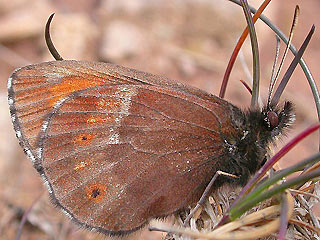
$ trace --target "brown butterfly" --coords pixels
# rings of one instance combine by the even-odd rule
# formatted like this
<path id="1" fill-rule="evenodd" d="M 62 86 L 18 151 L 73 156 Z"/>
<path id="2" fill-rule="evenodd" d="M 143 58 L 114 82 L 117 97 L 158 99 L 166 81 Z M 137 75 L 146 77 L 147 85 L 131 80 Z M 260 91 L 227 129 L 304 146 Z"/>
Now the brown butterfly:
<path id="1" fill-rule="evenodd" d="M 164 217 L 179 211 L 197 202 L 214 174 L 220 170 L 240 177 L 236 179 L 220 176 L 213 185 L 212 191 L 226 183 L 242 185 L 262 166 L 268 155 L 267 151 L 268 145 L 288 127 L 294 118 L 291 102 L 285 102 L 282 107 L 271 105 L 260 110 L 243 111 L 225 100 L 195 88 L 171 81 L 166 78 L 112 64 L 67 60 L 61 60 L 31 65 L 15 70 L 8 80 L 9 105 L 13 124 L 20 144 L 45 182 L 53 202 L 63 210 L 73 221 L 86 228 L 111 235 L 122 235 L 138 230 L 151 219 Z"/>

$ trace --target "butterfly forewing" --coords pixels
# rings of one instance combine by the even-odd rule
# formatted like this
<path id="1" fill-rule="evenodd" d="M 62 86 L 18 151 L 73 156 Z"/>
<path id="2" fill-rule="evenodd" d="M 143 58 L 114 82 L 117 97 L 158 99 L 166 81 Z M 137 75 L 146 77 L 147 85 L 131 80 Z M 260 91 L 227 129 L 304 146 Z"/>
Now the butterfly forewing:
<path id="1" fill-rule="evenodd" d="M 56 61 L 27 66 L 17 70 L 10 77 L 8 83 L 9 101 L 11 114 L 17 135 L 22 146 L 30 152 L 32 152 L 32 158 L 36 158 L 35 150 L 38 140 L 38 136 L 45 117 L 51 112 L 56 104 L 71 93 L 91 87 L 103 85 L 126 84 L 130 83 L 135 84 L 142 84 L 142 83 L 126 76 L 132 74 L 132 70 L 117 66 L 98 63 L 92 63 L 76 61 Z M 135 72 L 137 77 L 143 74 L 139 72 Z"/>
<path id="2" fill-rule="evenodd" d="M 12 76 L 12 86 L 9 86 L 9 96 L 14 102 L 11 106 L 11 112 L 14 117 L 16 130 L 20 131 L 20 141 L 26 142 L 32 152 L 38 152 L 35 161 L 36 167 L 48 184 L 50 193 L 56 204 L 63 208 L 75 221 L 84 226 L 103 232 L 115 234 L 132 231 L 140 227 L 151 218 L 166 216 L 198 200 L 208 182 L 217 170 L 215 160 L 223 156 L 221 133 L 234 131 L 228 121 L 232 118 L 232 105 L 218 98 L 198 90 L 169 82 L 163 78 L 105 64 L 91 64 L 87 62 L 62 61 L 50 63 L 50 69 L 44 64 L 32 65 L 16 72 Z M 45 87 L 42 94 L 35 95 L 25 92 Z M 40 112 L 34 110 L 41 101 L 43 108 Z M 218 119 L 227 113 L 231 118 Z M 25 78 L 29 82 L 22 87 Z M 75 69 L 77 76 L 72 77 L 75 72 L 70 69 Z"/>

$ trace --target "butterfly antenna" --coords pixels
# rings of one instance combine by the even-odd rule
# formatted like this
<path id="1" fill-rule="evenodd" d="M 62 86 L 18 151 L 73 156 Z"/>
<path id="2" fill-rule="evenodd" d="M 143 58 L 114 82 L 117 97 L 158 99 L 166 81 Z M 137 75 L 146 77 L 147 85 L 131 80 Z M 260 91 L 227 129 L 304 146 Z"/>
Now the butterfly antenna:
<path id="1" fill-rule="evenodd" d="M 293 36 L 296 26 L 298 22 L 298 18 L 300 13 L 300 9 L 298 5 L 297 5 L 295 9 L 294 16 L 290 31 L 289 38 L 287 45 L 282 58 L 277 72 L 274 78 L 272 79 L 271 80 L 269 89 L 269 93 L 267 105 L 268 107 L 270 106 L 271 96 L 275 85 L 278 79 L 279 75 L 284 63 L 284 61 L 286 57 L 293 38 Z M 274 67 L 275 67 L 276 62 L 275 60 Z"/>
<path id="2" fill-rule="evenodd" d="M 269 109 L 271 98 L 275 84 L 275 70 L 279 56 L 280 44 L 280 39 L 276 34 L 276 52 L 274 62 L 272 67 L 272 71 L 270 83 L 269 87 L 268 96 L 267 106 Z"/>
<path id="3" fill-rule="evenodd" d="M 45 31 L 45 38 L 47 46 L 51 54 L 55 59 L 55 60 L 59 61 L 63 60 L 63 59 L 58 52 L 55 47 L 51 39 L 50 32 L 50 25 L 55 13 L 51 14 L 46 24 Z"/>

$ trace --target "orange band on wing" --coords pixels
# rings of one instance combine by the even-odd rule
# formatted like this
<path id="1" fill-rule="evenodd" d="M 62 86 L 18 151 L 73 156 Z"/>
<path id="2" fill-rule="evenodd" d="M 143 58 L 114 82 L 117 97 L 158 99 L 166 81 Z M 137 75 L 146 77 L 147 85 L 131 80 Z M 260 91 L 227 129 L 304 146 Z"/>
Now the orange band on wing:
<path id="1" fill-rule="evenodd" d="M 92 87 L 98 86 L 103 84 L 103 82 L 99 81 L 92 81 L 92 79 L 89 80 L 85 79 L 81 79 L 70 78 L 63 80 L 61 83 L 50 88 L 49 89 L 53 96 L 56 96 L 51 99 L 49 104 L 53 107 L 57 102 L 65 97 L 70 94 L 80 90 L 86 89 Z"/>

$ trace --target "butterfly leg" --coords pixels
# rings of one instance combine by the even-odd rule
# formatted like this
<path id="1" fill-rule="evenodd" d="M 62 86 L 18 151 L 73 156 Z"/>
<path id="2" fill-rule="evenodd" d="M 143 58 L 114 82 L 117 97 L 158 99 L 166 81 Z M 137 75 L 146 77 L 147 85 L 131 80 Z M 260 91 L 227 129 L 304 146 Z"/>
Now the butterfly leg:
<path id="1" fill-rule="evenodd" d="M 201 197 L 197 203 L 197 205 L 191 211 L 187 217 L 184 222 L 184 227 L 188 227 L 186 226 L 188 225 L 190 220 L 198 209 L 199 209 L 206 199 L 213 185 L 213 184 L 219 175 L 222 175 L 237 178 L 239 177 L 222 171 L 217 171 L 214 175 L 205 189 Z"/>

